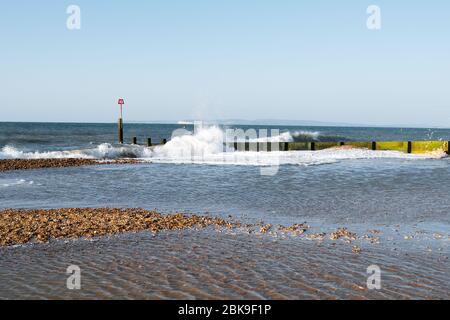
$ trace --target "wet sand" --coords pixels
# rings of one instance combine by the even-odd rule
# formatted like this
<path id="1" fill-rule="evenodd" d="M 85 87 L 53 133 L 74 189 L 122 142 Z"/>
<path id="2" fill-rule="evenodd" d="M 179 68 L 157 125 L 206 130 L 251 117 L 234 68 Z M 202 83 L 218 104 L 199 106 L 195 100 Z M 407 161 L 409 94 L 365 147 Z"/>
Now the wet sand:
<path id="1" fill-rule="evenodd" d="M 344 227 L 335 228 L 326 232 L 319 232 L 305 222 L 287 226 L 267 224 L 262 221 L 254 224 L 243 224 L 229 216 L 228 220 L 207 215 L 181 214 L 162 214 L 152 210 L 108 208 L 68 208 L 44 210 L 25 210 L 7 209 L 0 212 L 0 298 L 7 299 L 270 299 L 450 299 L 450 273 L 448 243 L 450 236 L 432 236 L 433 247 L 427 247 L 430 243 L 420 239 L 418 234 L 408 240 L 399 235 L 394 239 L 377 229 L 368 229 L 358 234 Z M 75 264 L 81 268 L 82 290 L 68 290 L 66 268 Z M 381 290 L 367 289 L 367 268 L 372 265 L 378 265 L 382 272 Z"/>
<path id="2" fill-rule="evenodd" d="M 82 166 L 92 165 L 113 164 L 122 164 L 139 163 L 139 161 L 134 159 L 123 159 L 111 161 L 112 160 L 104 161 L 96 160 L 92 159 L 70 158 L 53 158 L 51 159 L 0 159 L 0 172 L 16 170 L 23 170 L 45 168 L 77 167 Z"/>
<path id="3" fill-rule="evenodd" d="M 0 248 L 0 298 L 7 299 L 237 299 L 450 299 L 448 260 L 444 260 L 443 253 L 427 252 L 392 251 L 387 245 L 366 246 L 363 254 L 354 254 L 344 242 L 315 241 L 289 237 L 285 238 L 264 234 L 248 234 L 232 229 L 225 229 L 219 233 L 211 227 L 199 230 L 185 229 L 154 234 L 147 232 L 129 233 L 86 240 L 53 241 L 49 243 Z M 81 290 L 69 290 L 66 286 L 67 275 L 65 270 L 71 265 L 78 265 L 81 271 Z M 381 268 L 381 290 L 369 290 L 366 285 L 368 276 L 367 267 L 374 264 Z"/>

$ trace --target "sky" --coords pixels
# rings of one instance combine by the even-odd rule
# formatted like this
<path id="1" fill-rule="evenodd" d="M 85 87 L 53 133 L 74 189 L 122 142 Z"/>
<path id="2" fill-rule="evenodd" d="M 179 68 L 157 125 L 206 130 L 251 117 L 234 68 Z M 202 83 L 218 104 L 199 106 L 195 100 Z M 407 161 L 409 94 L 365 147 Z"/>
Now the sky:
<path id="1" fill-rule="evenodd" d="M 376 125 L 417 125 L 450 127 L 450 2 L 446 0 L 415 1 L 397 0 L 317 0 L 313 1 L 287 0 L 149 0 L 145 1 L 81 0 L 64 1 L 60 0 L 17 0 L 0 2 L 0 121 L 114 122 L 118 116 L 117 98 L 125 98 L 124 115 L 125 121 L 240 119 L 271 119 L 308 120 Z M 366 11 L 371 4 L 381 9 L 381 30 L 370 30 L 365 23 L 370 16 Z M 68 5 L 77 5 L 80 9 L 80 29 L 67 29 Z"/>

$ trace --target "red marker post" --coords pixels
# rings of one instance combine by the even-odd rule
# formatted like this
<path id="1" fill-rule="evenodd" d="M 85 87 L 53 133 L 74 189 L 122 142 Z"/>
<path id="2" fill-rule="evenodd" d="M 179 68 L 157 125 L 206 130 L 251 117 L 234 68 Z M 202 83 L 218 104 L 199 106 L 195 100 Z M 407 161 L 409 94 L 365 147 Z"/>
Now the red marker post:
<path id="1" fill-rule="evenodd" d="M 124 104 L 124 99 L 120 98 L 118 101 L 118 103 L 120 106 L 120 115 L 118 123 L 118 131 L 119 143 L 122 144 L 123 144 L 123 127 L 122 112 L 122 108 Z"/>

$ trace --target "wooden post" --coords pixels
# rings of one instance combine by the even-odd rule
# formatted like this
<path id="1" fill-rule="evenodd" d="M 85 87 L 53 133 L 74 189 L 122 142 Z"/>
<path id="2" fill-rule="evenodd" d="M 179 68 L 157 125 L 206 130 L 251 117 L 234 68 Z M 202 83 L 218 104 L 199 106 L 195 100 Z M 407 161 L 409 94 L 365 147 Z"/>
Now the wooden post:
<path id="1" fill-rule="evenodd" d="M 119 143 L 122 144 L 123 144 L 123 119 L 122 108 L 124 103 L 124 99 L 120 98 L 119 97 L 118 103 L 120 106 L 120 112 L 118 124 L 118 133 Z"/>
<path id="2" fill-rule="evenodd" d="M 133 137 L 132 140 L 132 144 L 137 144 L 137 137 Z"/>
<path id="3" fill-rule="evenodd" d="M 407 143 L 407 153 L 412 153 L 412 143 L 413 142 L 409 141 Z"/>
<path id="4" fill-rule="evenodd" d="M 310 149 L 311 151 L 315 151 L 315 142 L 310 142 Z"/>
<path id="5" fill-rule="evenodd" d="M 148 138 L 147 141 L 147 145 L 148 147 L 152 146 L 152 142 L 151 138 Z"/>
<path id="6" fill-rule="evenodd" d="M 162 143 L 163 145 L 167 143 L 167 140 L 166 139 L 162 139 Z"/>
<path id="7" fill-rule="evenodd" d="M 372 141 L 371 149 L 374 151 L 376 151 L 377 146 L 376 148 L 376 142 L 374 141 Z"/>
<path id="8" fill-rule="evenodd" d="M 119 118 L 118 125 L 118 139 L 120 144 L 123 144 L 123 123 L 122 118 Z"/>
<path id="9" fill-rule="evenodd" d="M 286 142 L 284 144 L 284 151 L 289 151 L 289 144 L 290 143 Z"/>

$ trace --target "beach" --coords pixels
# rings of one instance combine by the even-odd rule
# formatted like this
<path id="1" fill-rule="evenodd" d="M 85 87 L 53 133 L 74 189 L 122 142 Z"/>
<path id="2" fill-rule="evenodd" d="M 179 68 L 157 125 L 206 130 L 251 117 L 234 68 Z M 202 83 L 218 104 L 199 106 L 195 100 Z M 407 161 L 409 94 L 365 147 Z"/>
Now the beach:
<path id="1" fill-rule="evenodd" d="M 133 299 L 198 298 L 215 299 L 415 299 L 449 298 L 450 223 L 448 193 L 450 187 L 449 160 L 446 156 L 408 154 L 391 151 L 373 151 L 361 148 L 334 148 L 319 151 L 255 152 L 219 152 L 221 128 L 208 129 L 200 134 L 169 141 L 174 125 L 130 125 L 129 130 L 142 141 L 149 131 L 153 140 L 168 139 L 167 145 L 150 149 L 140 145 L 116 145 L 109 125 L 71 125 L 75 139 L 65 125 L 16 124 L 12 132 L 10 124 L 0 125 L 1 161 L 4 169 L 0 173 L 0 282 L 0 298 L 52 299 Z M 284 128 L 283 138 L 367 140 L 369 134 L 385 140 L 425 139 L 429 130 L 405 130 L 362 128 L 323 128 L 311 131 L 307 128 Z M 68 290 L 66 269 L 72 265 L 79 266 L 82 275 L 81 290 Z M 381 269 L 381 289 L 369 289 L 367 282 L 371 265 Z M 187 145 L 199 151 L 199 155 L 180 152 Z M 261 175 L 261 168 L 275 168 L 274 175 Z M 450 131 L 439 130 L 434 135 L 445 137 Z M 32 138 L 27 138 L 27 130 L 34 132 Z M 50 133 L 53 139 L 50 143 L 46 138 Z M 80 130 L 91 134 L 78 135 Z"/>
<path id="2" fill-rule="evenodd" d="M 301 239 L 297 237 L 266 234 L 256 235 L 225 229 L 219 233 L 215 229 L 207 228 L 200 230 L 185 229 L 154 234 L 148 232 L 128 233 L 91 239 L 58 241 L 44 244 L 0 248 L 1 262 L 0 276 L 2 280 L 0 298 L 7 299 L 211 299 L 440 299 L 448 298 L 448 253 L 401 249 L 397 246 L 365 244 L 361 253 L 355 254 L 345 241 L 322 241 Z M 382 270 L 382 290 L 368 290 L 367 285 L 367 267 L 375 262 Z M 65 284 L 67 277 L 66 268 L 71 265 L 81 266 L 81 290 L 67 290 Z"/>

